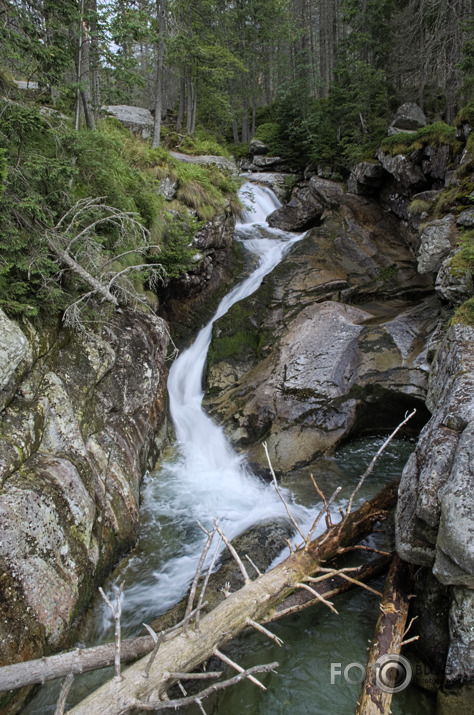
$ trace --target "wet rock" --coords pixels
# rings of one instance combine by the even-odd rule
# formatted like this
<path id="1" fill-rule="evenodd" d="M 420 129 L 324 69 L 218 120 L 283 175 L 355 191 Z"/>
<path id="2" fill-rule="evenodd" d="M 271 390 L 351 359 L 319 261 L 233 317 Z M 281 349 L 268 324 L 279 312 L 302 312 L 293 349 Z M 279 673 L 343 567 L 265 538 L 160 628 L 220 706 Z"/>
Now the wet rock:
<path id="1" fill-rule="evenodd" d="M 242 534 L 232 539 L 232 545 L 244 561 L 251 579 L 256 575 L 253 568 L 243 556 L 248 555 L 261 573 L 265 572 L 273 561 L 287 545 L 287 540 L 293 535 L 293 529 L 288 522 L 279 521 L 260 524 L 252 527 Z M 233 592 L 241 588 L 244 584 L 242 573 L 226 547 L 219 560 L 217 568 L 210 577 L 206 590 L 205 600 L 209 603 L 202 612 L 208 612 L 217 606 L 225 597 L 222 590 L 226 584 L 230 586 L 229 590 Z M 151 627 L 158 632 L 179 622 L 184 616 L 188 598 L 187 596 L 164 614 L 151 623 Z"/>
<path id="2" fill-rule="evenodd" d="M 443 262 L 450 254 L 456 244 L 456 237 L 455 218 L 451 213 L 440 219 L 432 221 L 424 226 L 420 236 L 420 247 L 418 257 L 418 270 L 420 274 L 437 272 L 440 268 Z"/>
<path id="3" fill-rule="evenodd" d="M 422 402 L 426 393 L 428 372 L 426 339 L 436 327 L 440 312 L 439 302 L 433 297 L 416 305 L 398 304 L 390 315 L 375 317 L 370 306 L 375 294 L 391 301 L 414 292 L 421 296 L 430 284 L 416 272 L 414 261 L 399 234 L 392 229 L 393 218 L 370 201 L 349 194 L 341 196 L 340 212 L 328 217 L 323 225 L 309 232 L 265 281 L 257 292 L 242 302 L 216 323 L 208 361 L 208 385 L 206 404 L 225 427 L 232 440 L 241 448 L 250 449 L 251 462 L 264 465 L 265 458 L 258 444 L 265 438 L 279 468 L 286 469 L 309 461 L 318 454 L 330 453 L 341 440 L 367 426 L 366 415 L 370 414 L 380 426 L 388 424 L 389 416 L 383 404 L 401 405 L 403 401 Z M 343 305 L 342 300 L 357 302 L 358 306 Z"/>
<path id="4" fill-rule="evenodd" d="M 267 221 L 270 226 L 289 232 L 296 232 L 305 230 L 319 224 L 324 208 L 322 204 L 315 196 L 309 187 L 305 187 L 295 189 L 289 202 L 270 214 L 267 218 Z"/>
<path id="5" fill-rule="evenodd" d="M 406 102 L 398 108 L 395 116 L 390 126 L 403 131 L 410 130 L 417 130 L 426 125 L 427 121 L 426 117 L 420 107 L 416 103 Z"/>

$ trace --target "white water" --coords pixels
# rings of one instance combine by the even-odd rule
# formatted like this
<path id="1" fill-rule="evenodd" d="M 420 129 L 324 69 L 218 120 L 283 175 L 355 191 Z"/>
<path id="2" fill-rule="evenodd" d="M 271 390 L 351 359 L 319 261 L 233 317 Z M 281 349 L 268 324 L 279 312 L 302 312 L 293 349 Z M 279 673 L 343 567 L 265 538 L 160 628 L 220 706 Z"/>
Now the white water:
<path id="1" fill-rule="evenodd" d="M 117 580 L 125 580 L 124 623 L 130 627 L 167 609 L 181 598 L 193 576 L 202 547 L 204 537 L 197 525 L 198 520 L 207 528 L 211 528 L 215 517 L 230 540 L 252 525 L 287 515 L 273 487 L 264 483 L 250 472 L 243 457 L 236 453 L 227 440 L 221 427 L 217 426 L 202 409 L 203 389 L 203 374 L 214 322 L 226 313 L 233 304 L 255 292 L 265 276 L 273 270 L 294 243 L 302 238 L 302 234 L 290 234 L 269 227 L 264 218 L 280 205 L 273 192 L 266 188 L 245 184 L 242 190 L 243 201 L 248 204 L 248 194 L 252 195 L 253 201 L 236 228 L 236 237 L 246 249 L 258 258 L 257 268 L 222 300 L 212 320 L 201 330 L 193 344 L 173 363 L 168 380 L 170 411 L 175 427 L 177 440 L 176 453 L 173 459 L 162 465 L 160 471 L 146 477 L 142 495 L 142 529 L 139 553 L 129 561 Z M 294 510 L 299 520 L 308 521 L 308 510 L 295 505 Z M 103 628 L 110 621 L 107 612 L 102 610 Z"/>

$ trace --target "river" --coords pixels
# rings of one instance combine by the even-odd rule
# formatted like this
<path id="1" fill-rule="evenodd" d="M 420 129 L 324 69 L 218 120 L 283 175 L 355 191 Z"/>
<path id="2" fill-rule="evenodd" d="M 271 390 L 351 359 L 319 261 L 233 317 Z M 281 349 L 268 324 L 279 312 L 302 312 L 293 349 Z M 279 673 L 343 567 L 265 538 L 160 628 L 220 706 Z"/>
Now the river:
<path id="1" fill-rule="evenodd" d="M 235 237 L 254 258 L 256 265 L 249 275 L 222 300 L 212 320 L 200 331 L 191 347 L 181 354 L 171 368 L 168 383 L 171 416 L 175 427 L 176 443 L 157 470 L 145 476 L 142 491 L 140 543 L 129 557 L 122 562 L 108 581 L 106 590 L 111 598 L 124 582 L 123 614 L 123 637 L 139 634 L 143 622 L 149 622 L 181 599 L 193 577 L 205 538 L 197 522 L 211 529 L 215 517 L 230 540 L 254 524 L 286 516 L 284 508 L 273 487 L 251 473 L 243 456 L 235 452 L 222 431 L 202 409 L 204 368 L 214 322 L 226 313 L 232 305 L 257 290 L 261 283 L 301 236 L 269 228 L 264 218 L 280 204 L 270 189 L 245 184 L 242 193 L 248 206 L 236 228 Z M 271 715 L 278 713 L 348 715 L 353 711 L 359 690 L 342 680 L 330 684 L 330 663 L 341 663 L 343 669 L 348 663 L 363 660 L 377 615 L 377 599 L 368 593 L 361 591 L 338 600 L 339 617 L 326 610 L 314 609 L 276 624 L 274 630 L 284 641 L 284 647 L 279 649 L 259 634 L 244 635 L 233 648 L 243 666 L 276 660 L 281 664 L 277 675 L 264 676 L 269 691 L 265 695 L 246 682 L 209 703 L 206 712 L 230 715 L 245 713 Z M 320 460 L 305 471 L 288 475 L 283 482 L 293 513 L 303 529 L 309 527 L 320 500 L 308 482 L 309 471 L 317 472 L 319 485 L 331 493 L 339 483 L 347 494 L 380 445 L 379 438 L 356 441 L 339 451 L 337 457 Z M 381 485 L 399 474 L 414 444 L 408 441 L 395 441 L 360 495 L 361 499 L 371 496 Z M 412 687 L 394 701 L 393 713 L 428 715 L 433 712 L 431 700 Z M 113 640 L 110 613 L 98 599 L 90 621 L 88 644 Z M 24 711 L 44 714 L 53 712 L 58 686 L 47 686 Z M 97 685 L 105 675 L 98 673 L 77 679 L 70 698 L 71 703 L 78 700 Z"/>

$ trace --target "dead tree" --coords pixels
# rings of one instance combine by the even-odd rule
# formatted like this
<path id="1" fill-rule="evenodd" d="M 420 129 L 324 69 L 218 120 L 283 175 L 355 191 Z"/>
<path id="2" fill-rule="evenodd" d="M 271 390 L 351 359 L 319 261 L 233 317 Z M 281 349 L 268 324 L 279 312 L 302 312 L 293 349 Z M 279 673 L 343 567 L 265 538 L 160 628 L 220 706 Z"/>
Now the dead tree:
<path id="1" fill-rule="evenodd" d="M 403 641 L 407 631 L 405 627 L 408 613 L 411 579 L 410 568 L 395 554 L 387 576 L 383 597 L 380 604 L 380 612 L 369 652 L 365 677 L 355 715 L 389 715 L 392 695 L 409 684 L 411 677 L 410 663 L 399 655 L 402 645 L 409 641 Z"/>
<path id="2" fill-rule="evenodd" d="M 258 623 L 271 617 L 278 604 L 310 576 L 317 573 L 322 564 L 333 558 L 342 550 L 358 541 L 371 532 L 374 524 L 385 516 L 389 508 L 395 504 L 397 486 L 393 484 L 384 488 L 371 500 L 366 502 L 358 509 L 348 514 L 344 521 L 332 526 L 322 535 L 303 548 L 294 552 L 283 562 L 234 593 L 230 593 L 224 601 L 200 621 L 199 630 L 188 628 L 185 634 L 182 630 L 173 639 L 162 643 L 146 678 L 147 658 L 142 659 L 123 672 L 122 680 L 108 682 L 70 711 L 76 715 L 85 715 L 91 712 L 99 712 L 103 715 L 116 715 L 127 711 L 141 703 L 147 704 L 165 698 L 168 690 L 177 680 L 172 674 L 192 671 L 195 667 L 215 654 L 229 641 L 247 627 L 250 620 Z"/>

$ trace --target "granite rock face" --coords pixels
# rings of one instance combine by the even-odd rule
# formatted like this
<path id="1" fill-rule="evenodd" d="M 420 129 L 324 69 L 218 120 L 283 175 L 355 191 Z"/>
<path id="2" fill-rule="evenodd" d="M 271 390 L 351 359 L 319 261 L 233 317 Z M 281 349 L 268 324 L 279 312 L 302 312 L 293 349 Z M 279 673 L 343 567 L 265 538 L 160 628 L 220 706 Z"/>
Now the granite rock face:
<path id="1" fill-rule="evenodd" d="M 433 415 L 421 434 L 416 450 L 405 468 L 400 486 L 397 514 L 397 549 L 402 558 L 410 562 L 429 566 L 442 584 L 474 588 L 474 501 L 472 494 L 474 475 L 472 456 L 474 449 L 474 328 L 467 326 L 455 325 L 450 328 L 438 353 L 431 373 L 427 404 Z"/>
<path id="2" fill-rule="evenodd" d="M 12 331 L 14 343 L 23 347 L 15 355 L 34 355 L 10 399 L 1 412 L 0 457 L 0 662 L 5 663 L 40 656 L 47 649 L 66 647 L 76 620 L 84 609 L 97 585 L 119 556 L 132 546 L 138 535 L 139 486 L 143 472 L 155 459 L 160 448 L 157 436 L 165 423 L 165 359 L 168 335 L 162 320 L 137 311 L 125 310 L 113 316 L 100 334 L 74 335 L 62 330 L 41 350 L 33 350 L 33 340 Z"/>

